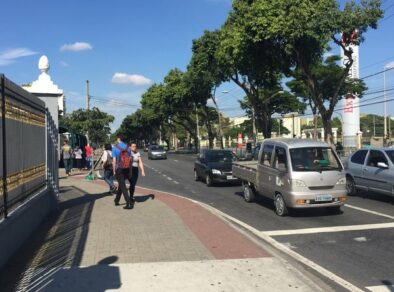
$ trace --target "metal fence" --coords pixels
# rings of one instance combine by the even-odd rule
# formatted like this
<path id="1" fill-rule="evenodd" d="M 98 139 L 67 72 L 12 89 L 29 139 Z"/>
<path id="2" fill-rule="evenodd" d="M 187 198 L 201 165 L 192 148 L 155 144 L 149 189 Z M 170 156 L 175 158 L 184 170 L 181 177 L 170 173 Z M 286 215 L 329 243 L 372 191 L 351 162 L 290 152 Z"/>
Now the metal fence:
<path id="1" fill-rule="evenodd" d="M 45 103 L 21 88 L 9 80 L 4 75 L 0 75 L 1 107 L 1 118 L 0 127 L 1 131 L 0 154 L 0 180 L 1 184 L 0 193 L 0 217 L 6 217 L 10 211 L 16 208 L 24 201 L 46 186 L 46 145 L 46 114 Z"/>

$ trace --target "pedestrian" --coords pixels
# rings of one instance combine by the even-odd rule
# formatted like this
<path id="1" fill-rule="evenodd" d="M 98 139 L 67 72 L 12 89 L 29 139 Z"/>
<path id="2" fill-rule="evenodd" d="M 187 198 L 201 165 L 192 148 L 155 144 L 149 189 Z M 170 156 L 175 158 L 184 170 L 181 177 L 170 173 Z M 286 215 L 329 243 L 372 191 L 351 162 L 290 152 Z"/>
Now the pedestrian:
<path id="1" fill-rule="evenodd" d="M 339 156 L 341 157 L 343 153 L 343 148 L 342 144 L 338 141 L 336 144 L 336 151 L 338 155 Z"/>
<path id="2" fill-rule="evenodd" d="M 92 167 L 92 158 L 93 150 L 92 148 L 89 144 L 85 146 L 85 158 L 86 164 L 85 164 L 87 169 L 91 169 Z"/>
<path id="3" fill-rule="evenodd" d="M 82 155 L 83 153 L 79 145 L 78 144 L 75 148 L 73 154 L 74 152 L 74 157 L 76 161 L 76 166 L 80 172 L 82 169 Z"/>
<path id="4" fill-rule="evenodd" d="M 63 147 L 62 145 L 61 151 L 61 155 L 63 160 L 65 171 L 67 176 L 69 176 L 71 171 L 72 148 L 69 146 L 68 141 L 69 140 L 64 140 Z"/>
<path id="5" fill-rule="evenodd" d="M 109 185 L 109 192 L 110 194 L 115 191 L 116 191 L 116 187 L 113 182 L 114 178 L 113 168 L 112 163 L 112 148 L 111 144 L 105 144 L 104 149 L 104 150 L 101 161 L 102 165 L 104 169 L 104 178 L 105 182 Z"/>
<path id="6" fill-rule="evenodd" d="M 138 179 L 139 173 L 139 167 L 141 170 L 141 174 L 144 178 L 145 174 L 144 165 L 141 156 L 140 152 L 138 152 L 137 145 L 136 143 L 132 143 L 131 146 L 131 152 L 133 160 L 132 161 L 131 176 L 129 180 L 130 182 L 130 189 L 129 187 L 130 193 L 130 198 L 133 202 L 134 201 L 134 197 L 135 187 Z"/>
<path id="7" fill-rule="evenodd" d="M 118 182 L 118 189 L 115 200 L 115 206 L 119 205 L 120 198 L 122 194 L 126 202 L 124 209 L 132 209 L 134 205 L 134 201 L 131 201 L 130 198 L 129 193 L 126 187 L 126 180 L 130 180 L 131 169 L 132 159 L 130 147 L 125 143 L 123 141 L 123 135 L 119 134 L 117 137 L 117 144 L 112 148 L 113 166 L 113 172 Z"/>

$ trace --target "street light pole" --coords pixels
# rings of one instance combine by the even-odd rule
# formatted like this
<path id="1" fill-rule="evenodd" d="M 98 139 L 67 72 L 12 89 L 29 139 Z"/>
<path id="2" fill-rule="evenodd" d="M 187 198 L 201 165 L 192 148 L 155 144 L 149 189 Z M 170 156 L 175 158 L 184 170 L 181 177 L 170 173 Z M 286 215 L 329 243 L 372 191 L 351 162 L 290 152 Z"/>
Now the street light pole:
<path id="1" fill-rule="evenodd" d="M 386 140 L 387 136 L 387 103 L 386 86 L 386 65 L 384 68 L 384 141 Z"/>

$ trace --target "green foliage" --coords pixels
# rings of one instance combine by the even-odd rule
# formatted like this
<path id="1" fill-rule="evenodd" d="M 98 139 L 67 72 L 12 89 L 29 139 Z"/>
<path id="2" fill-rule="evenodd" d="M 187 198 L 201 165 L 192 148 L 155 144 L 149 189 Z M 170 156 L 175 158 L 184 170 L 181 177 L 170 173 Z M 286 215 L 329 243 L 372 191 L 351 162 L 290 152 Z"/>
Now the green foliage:
<path id="1" fill-rule="evenodd" d="M 113 116 L 99 110 L 99 109 L 95 107 L 89 111 L 83 109 L 79 109 L 67 115 L 62 117 L 59 122 L 60 125 L 66 128 L 71 132 L 73 132 L 84 135 L 88 133 L 89 139 L 91 143 L 97 146 L 109 141 L 109 136 L 111 132 L 110 125 L 114 120 Z"/>

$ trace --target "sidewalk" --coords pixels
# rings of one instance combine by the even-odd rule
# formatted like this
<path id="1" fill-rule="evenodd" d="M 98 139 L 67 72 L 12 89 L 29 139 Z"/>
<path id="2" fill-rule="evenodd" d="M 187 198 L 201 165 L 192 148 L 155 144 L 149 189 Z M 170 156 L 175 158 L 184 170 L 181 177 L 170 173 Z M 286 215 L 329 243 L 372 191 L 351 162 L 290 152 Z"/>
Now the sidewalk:
<path id="1" fill-rule="evenodd" d="M 113 202 L 114 196 L 108 195 L 106 185 L 101 181 L 87 182 L 80 176 L 60 179 L 60 209 L 44 222 L 40 228 L 8 265 L 0 277 L 0 286 L 7 290 L 42 291 L 110 291 L 114 290 L 131 291 L 315 291 L 322 290 L 286 262 L 269 254 L 260 244 L 247 237 L 223 220 L 200 205 L 189 200 L 161 192 L 139 189 L 134 210 L 124 210 L 121 205 L 116 207 Z"/>

